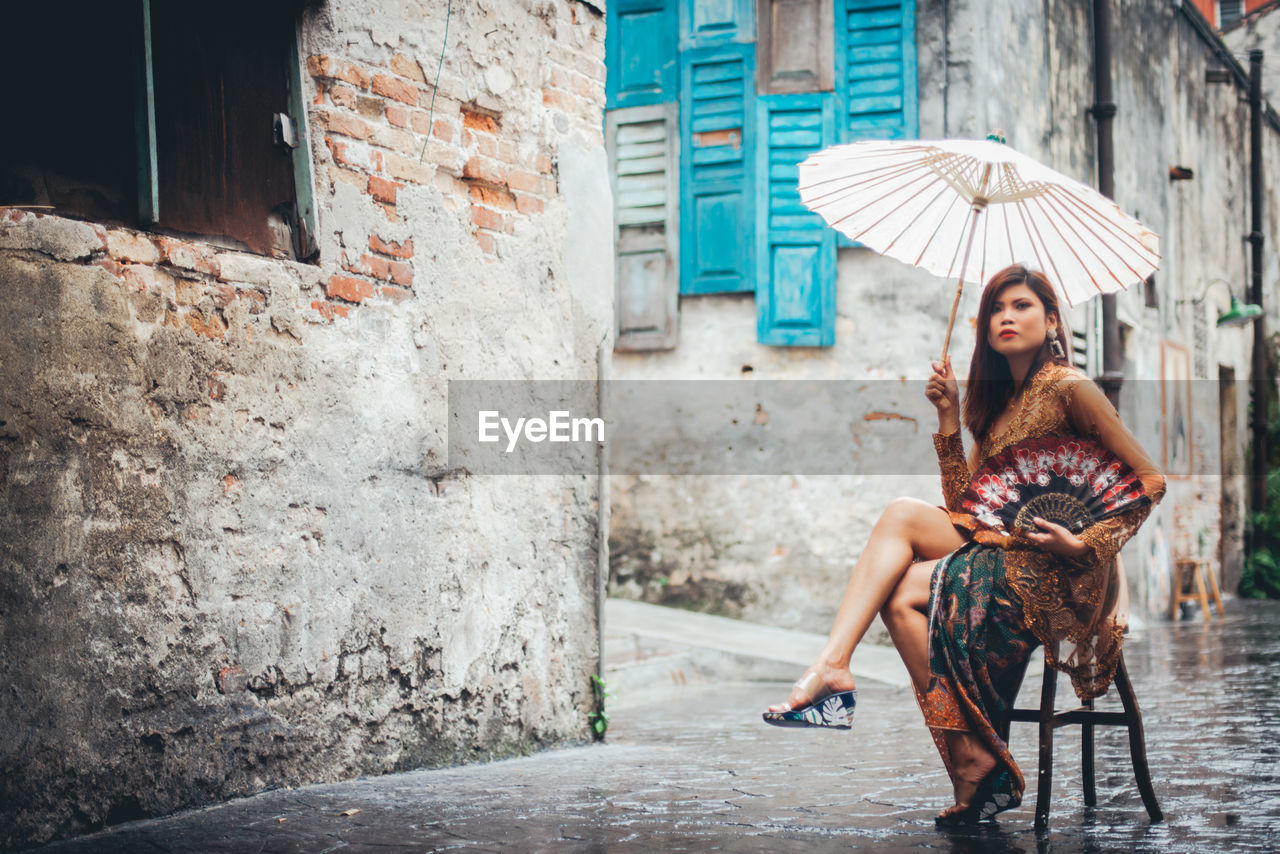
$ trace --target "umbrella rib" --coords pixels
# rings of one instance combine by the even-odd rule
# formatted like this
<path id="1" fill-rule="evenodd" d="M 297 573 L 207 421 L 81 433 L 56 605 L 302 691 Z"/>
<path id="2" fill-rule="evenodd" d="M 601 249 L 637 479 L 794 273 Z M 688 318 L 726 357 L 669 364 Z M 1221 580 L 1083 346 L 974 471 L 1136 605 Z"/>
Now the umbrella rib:
<path id="1" fill-rule="evenodd" d="M 1008 246 L 1010 264 L 1019 260 L 1015 258 L 1009 221 L 1008 210 L 1009 204 L 1001 205 L 1001 212 L 1004 219 L 1006 241 Z"/>
<path id="2" fill-rule="evenodd" d="M 1064 244 L 1088 277 L 1090 282 L 1100 294 L 1106 293 L 1096 280 L 1084 260 L 1075 248 L 1076 242 L 1088 249 L 1088 242 L 1084 240 L 1071 221 L 1072 217 L 1066 215 L 1054 208 L 1059 215 L 1063 216 L 1062 223 L 1068 229 L 1073 240 L 1064 240 Z M 1125 288 L 1125 284 L 1118 279 L 1104 261 L 1103 266 L 1104 271 L 1115 281 L 1121 289 Z M 1098 259 L 1103 260 L 1092 248 L 1088 250 Z M 1046 206 L 1052 201 L 1046 197 Z M 1065 288 L 1065 281 L 1061 285 Z"/>
<path id="3" fill-rule="evenodd" d="M 909 187 L 919 179 L 914 179 L 899 187 L 896 187 L 889 192 L 868 202 L 861 207 L 837 219 L 830 220 L 829 224 L 834 227 L 863 210 L 867 209 L 900 191 Z M 870 224 L 856 235 L 850 235 L 851 239 L 858 240 L 868 231 L 875 227 L 897 211 L 896 207 L 887 212 L 877 220 Z M 935 178 L 930 184 L 934 183 L 940 179 Z M 920 191 L 924 192 L 928 185 Z"/>
<path id="4" fill-rule="evenodd" d="M 1145 278 L 1118 252 L 1109 245 L 1105 239 L 1090 228 L 1089 223 L 1067 207 L 1061 205 L 1061 201 L 1050 195 L 1046 195 L 1045 200 L 1046 205 L 1051 207 L 1063 217 L 1064 224 L 1071 228 L 1073 233 L 1090 252 L 1102 262 L 1105 270 L 1121 289 L 1127 287 L 1111 269 L 1106 259 L 1088 242 L 1083 240 L 1070 221 L 1073 219 L 1112 255 L 1140 281 Z"/>
<path id="5" fill-rule="evenodd" d="M 1070 193 L 1046 193 L 1048 197 L 1059 198 L 1059 203 L 1068 204 L 1073 208 L 1088 214 L 1087 218 L 1098 224 L 1111 235 L 1118 238 L 1132 249 L 1153 258 L 1158 261 L 1160 257 L 1158 253 L 1154 253 L 1130 232 L 1100 214 L 1095 210 L 1082 202 Z"/>
<path id="6" fill-rule="evenodd" d="M 920 215 L 916 217 L 917 221 L 923 217 L 925 212 L 929 210 L 933 205 L 948 189 L 944 182 L 944 185 L 921 209 Z M 904 229 L 882 250 L 882 254 L 887 254 L 890 249 L 896 244 L 899 239 L 908 232 Z"/>
<path id="7" fill-rule="evenodd" d="M 1054 274 L 1054 278 L 1059 282 L 1059 286 L 1065 288 L 1065 281 L 1053 260 L 1052 256 L 1048 251 L 1048 245 L 1035 222 L 1034 217 L 1029 216 L 1028 221 L 1032 230 L 1045 248 L 1044 258 L 1052 269 Z"/>
<path id="8" fill-rule="evenodd" d="M 916 260 L 915 265 L 919 266 L 925 254 L 947 221 L 956 203 L 962 200 L 959 195 L 951 195 L 951 201 L 939 219 L 937 224 L 929 238 L 925 243 L 919 255 Z M 940 194 L 946 192 L 946 187 L 944 187 Z"/>
<path id="9" fill-rule="evenodd" d="M 1071 193 L 1059 190 L 1055 187 L 1054 191 L 1046 193 L 1046 197 L 1053 197 L 1061 204 L 1068 205 L 1074 210 L 1100 226 L 1111 236 L 1117 239 L 1131 249 L 1159 259 L 1158 253 L 1154 253 L 1145 246 L 1141 242 L 1131 231 L 1125 228 L 1123 224 L 1109 218 Z"/>
<path id="10" fill-rule="evenodd" d="M 979 273 L 977 283 L 980 285 L 985 282 L 988 238 L 990 222 L 992 218 L 988 211 L 987 215 L 982 217 L 983 232 L 982 239 L 982 255 L 979 267 Z"/>
<path id="11" fill-rule="evenodd" d="M 1034 229 L 1027 211 L 1024 207 L 1026 199 L 1020 199 L 1014 204 L 1028 236 L 1028 240 L 1036 257 L 1038 268 L 1043 271 L 1045 267 L 1045 258 L 1048 254 L 1046 245 L 1041 242 L 1043 252 L 1037 247 L 1035 238 L 1040 236 Z"/>
<path id="12" fill-rule="evenodd" d="M 806 189 L 814 188 L 838 182 L 846 182 L 828 192 L 810 197 L 805 203 L 811 205 L 843 191 L 864 190 L 868 188 L 919 169 L 919 164 L 914 163 L 901 167 L 893 167 L 892 172 L 887 168 L 870 172 L 858 173 L 857 178 L 866 178 L 862 180 L 850 180 L 850 176 L 844 175 L 813 182 L 806 185 Z M 922 171 L 922 175 L 930 174 Z"/>
<path id="13" fill-rule="evenodd" d="M 884 180 L 920 169 L 920 163 L 909 163 L 905 165 L 894 164 L 881 166 L 875 169 L 866 169 L 860 172 L 838 174 L 831 178 L 824 178 L 812 183 L 805 184 L 805 188 L 816 187 L 822 187 L 839 182 L 845 182 L 843 186 L 836 188 L 836 192 L 851 186 L 856 188 L 860 188 Z M 813 198 L 822 198 L 821 195 Z"/>

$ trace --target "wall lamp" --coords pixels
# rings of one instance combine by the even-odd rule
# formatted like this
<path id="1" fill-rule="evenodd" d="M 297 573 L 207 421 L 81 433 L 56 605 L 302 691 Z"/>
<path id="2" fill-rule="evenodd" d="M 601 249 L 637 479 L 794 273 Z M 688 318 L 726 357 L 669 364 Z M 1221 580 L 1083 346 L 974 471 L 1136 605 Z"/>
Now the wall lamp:
<path id="1" fill-rule="evenodd" d="M 1226 288 L 1230 301 L 1230 308 L 1218 317 L 1216 324 L 1218 328 L 1245 326 L 1263 314 L 1263 309 L 1255 304 L 1242 303 L 1237 299 L 1232 291 L 1230 283 L 1224 279 L 1218 278 L 1212 280 L 1205 284 L 1196 297 L 1177 301 L 1178 306 L 1185 303 L 1202 303 L 1210 290 L 1215 284 L 1219 284 Z"/>

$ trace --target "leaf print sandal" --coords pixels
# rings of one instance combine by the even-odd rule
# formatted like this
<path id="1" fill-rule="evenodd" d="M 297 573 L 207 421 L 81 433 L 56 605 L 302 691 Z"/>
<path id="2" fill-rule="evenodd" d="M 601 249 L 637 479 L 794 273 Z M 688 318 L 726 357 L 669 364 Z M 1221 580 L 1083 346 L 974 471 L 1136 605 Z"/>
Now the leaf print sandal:
<path id="1" fill-rule="evenodd" d="M 763 720 L 769 724 L 782 727 L 815 727 L 839 729 L 851 729 L 853 714 L 856 704 L 856 689 L 838 692 L 827 692 L 818 694 L 808 705 L 798 709 L 791 709 L 784 704 L 781 711 L 767 711 L 762 714 Z M 806 681 L 817 676 L 810 672 L 797 683 L 797 687 L 803 688 Z"/>

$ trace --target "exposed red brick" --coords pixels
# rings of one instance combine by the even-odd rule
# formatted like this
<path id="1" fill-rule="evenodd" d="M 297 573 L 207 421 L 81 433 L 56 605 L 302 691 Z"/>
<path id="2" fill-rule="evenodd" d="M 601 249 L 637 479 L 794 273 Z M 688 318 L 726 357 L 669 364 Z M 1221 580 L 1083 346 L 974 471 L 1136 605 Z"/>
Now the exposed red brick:
<path id="1" fill-rule="evenodd" d="M 395 302 L 399 303 L 412 296 L 412 291 L 402 288 L 391 286 L 383 286 L 378 290 L 379 295 Z"/>
<path id="2" fill-rule="evenodd" d="M 409 117 L 409 112 L 407 108 L 398 104 L 388 104 L 385 109 L 385 116 L 388 122 L 393 126 L 403 128 L 408 127 Z"/>
<path id="3" fill-rule="evenodd" d="M 223 338 L 227 329 L 227 325 L 219 312 L 214 312 L 206 319 L 199 310 L 192 309 L 186 316 L 186 322 L 191 329 L 198 334 L 205 337 L 217 339 Z"/>
<path id="4" fill-rule="evenodd" d="M 486 111 L 480 111 L 473 107 L 463 106 L 461 110 L 464 127 L 495 134 L 499 128 L 498 118 Z"/>
<path id="5" fill-rule="evenodd" d="M 495 185 L 505 185 L 507 181 L 507 169 L 501 165 L 480 157 L 471 157 L 464 166 L 462 174 L 464 178 L 486 181 Z"/>
<path id="6" fill-rule="evenodd" d="M 102 258 L 92 262 L 106 270 L 119 279 L 123 275 L 124 265 L 108 258 Z"/>
<path id="7" fill-rule="evenodd" d="M 241 490 L 240 481 L 237 477 L 231 474 L 228 474 L 223 477 L 224 494 L 229 496 L 235 494 L 239 494 Z M 210 396 L 214 399 L 220 399 L 221 395 L 215 396 L 212 387 L 214 380 L 210 377 L 211 391 Z M 218 385 L 222 385 L 219 381 Z"/>
<path id="8" fill-rule="evenodd" d="M 368 183 L 368 192 L 378 201 L 394 205 L 396 201 L 396 192 L 403 184 L 392 181 L 375 176 L 370 176 Z"/>
<path id="9" fill-rule="evenodd" d="M 316 93 L 311 102 L 313 106 L 322 106 L 325 104 L 328 87 L 322 80 L 316 80 Z"/>
<path id="10" fill-rule="evenodd" d="M 375 74 L 372 79 L 370 89 L 373 93 L 396 100 L 409 105 L 416 105 L 418 100 L 418 89 L 412 84 L 403 80 L 384 74 Z"/>
<path id="11" fill-rule="evenodd" d="M 399 218 L 394 205 L 388 205 L 384 203 L 377 203 L 377 205 L 382 211 L 387 222 L 394 223 L 398 222 Z"/>
<path id="12" fill-rule="evenodd" d="M 237 290 L 236 295 L 236 299 L 246 299 L 249 303 L 249 310 L 250 314 L 259 314 L 265 308 L 266 296 L 258 291 L 250 290 Z"/>
<path id="13" fill-rule="evenodd" d="M 401 243 L 390 241 L 385 241 L 377 235 L 370 235 L 370 249 L 375 252 L 399 258 L 413 258 L 413 244 L 412 239 L 408 239 Z"/>
<path id="14" fill-rule="evenodd" d="M 516 206 L 518 211 L 522 214 L 528 215 L 540 213 L 544 210 L 544 202 L 539 198 L 522 194 L 516 197 Z"/>
<path id="15" fill-rule="evenodd" d="M 158 246 L 162 259 L 173 266 L 217 276 L 219 267 L 215 253 L 210 247 L 185 242 L 166 237 L 158 237 Z"/>
<path id="16" fill-rule="evenodd" d="M 463 128 L 461 140 L 462 148 L 473 148 L 476 154 L 490 158 L 496 158 L 498 151 L 498 144 L 492 135 L 484 133 L 473 134 L 470 130 Z"/>
<path id="17" fill-rule="evenodd" d="M 347 109 L 354 109 L 357 102 L 357 96 L 354 90 L 348 86 L 337 84 L 333 84 L 329 90 L 329 97 L 335 105 Z"/>
<path id="18" fill-rule="evenodd" d="M 496 248 L 494 239 L 492 235 L 484 231 L 476 230 L 473 234 L 476 241 L 484 253 L 491 255 L 495 254 Z"/>
<path id="19" fill-rule="evenodd" d="M 347 317 L 349 313 L 349 307 L 345 305 L 317 300 L 313 300 L 310 306 L 331 322 L 332 322 L 335 316 Z"/>
<path id="20" fill-rule="evenodd" d="M 390 64 L 392 71 L 401 76 L 419 83 L 426 83 L 425 76 L 418 62 L 401 54 L 397 54 L 392 57 Z"/>
<path id="21" fill-rule="evenodd" d="M 552 170 L 553 165 L 550 157 L 545 154 L 540 154 L 536 156 L 535 167 L 537 171 L 543 174 L 549 174 Z"/>
<path id="22" fill-rule="evenodd" d="M 502 230 L 504 222 L 504 217 L 500 214 L 494 211 L 484 207 L 473 205 L 471 209 L 471 218 L 473 223 L 479 227 L 494 230 Z"/>
<path id="23" fill-rule="evenodd" d="M 327 128 L 334 133 L 362 140 L 368 139 L 371 129 L 367 123 L 358 117 L 343 113 L 335 112 L 324 112 L 319 114 Z"/>
<path id="24" fill-rule="evenodd" d="M 509 140 L 500 140 L 498 148 L 498 156 L 504 163 L 513 164 L 519 162 L 518 149 L 517 145 L 513 142 Z"/>
<path id="25" fill-rule="evenodd" d="M 541 192 L 543 188 L 543 180 L 542 175 L 513 169 L 508 171 L 507 178 L 507 184 L 511 189 L 528 193 L 533 192 Z"/>
<path id="26" fill-rule="evenodd" d="M 409 183 L 424 184 L 429 183 L 436 173 L 434 167 L 428 164 L 419 162 L 416 157 L 412 158 L 406 157 L 392 153 L 387 153 L 384 159 L 386 167 L 385 171 L 394 178 Z"/>
<path id="27" fill-rule="evenodd" d="M 390 264 L 392 263 L 388 259 L 372 255 L 366 254 L 362 256 L 361 263 L 365 268 L 370 276 L 386 281 L 391 279 Z"/>
<path id="28" fill-rule="evenodd" d="M 347 82 L 362 89 L 368 89 L 370 82 L 370 77 L 368 72 L 348 62 L 342 61 L 326 55 L 315 55 L 308 58 L 307 63 L 308 73 L 314 77 L 337 79 Z"/>
<path id="29" fill-rule="evenodd" d="M 212 288 L 211 292 L 214 305 L 221 308 L 225 307 L 235 300 L 237 292 L 235 286 L 228 283 L 220 282 Z"/>
<path id="30" fill-rule="evenodd" d="M 149 264 L 156 262 L 159 258 L 159 253 L 154 244 L 144 235 L 121 230 L 113 230 L 107 236 L 107 250 L 110 258 L 118 261 Z"/>
<path id="31" fill-rule="evenodd" d="M 381 171 L 382 165 L 382 154 L 363 145 L 346 143 L 327 137 L 325 141 L 332 153 L 335 161 L 348 167 L 368 171 Z"/>
<path id="32" fill-rule="evenodd" d="M 397 261 L 390 261 L 388 265 L 389 278 L 393 283 L 407 287 L 412 284 L 413 275 L 411 266 L 405 262 Z"/>
<path id="33" fill-rule="evenodd" d="M 543 88 L 543 101 L 544 105 L 564 112 L 572 113 L 577 111 L 577 105 L 573 97 L 559 90 Z"/>
<path id="34" fill-rule="evenodd" d="M 326 285 L 326 296 L 339 298 L 351 302 L 359 303 L 373 294 L 373 285 L 367 281 L 339 275 L 335 275 L 330 277 Z"/>
<path id="35" fill-rule="evenodd" d="M 330 164 L 328 168 L 331 186 L 335 186 L 339 182 L 345 183 L 357 188 L 363 193 L 367 188 L 367 178 L 364 174 L 345 169 L 336 165 Z"/>
<path id="36" fill-rule="evenodd" d="M 149 290 L 155 285 L 155 271 L 152 266 L 140 264 L 128 264 L 123 267 L 122 278 L 130 290 L 141 292 Z"/>
<path id="37" fill-rule="evenodd" d="M 430 135 L 435 139 L 445 142 L 451 142 L 454 137 L 454 125 L 447 119 L 435 119 Z M 419 133 L 425 133 L 429 114 L 417 110 L 411 118 L 411 123 L 414 130 Z"/>
<path id="38" fill-rule="evenodd" d="M 515 197 L 505 188 L 476 183 L 470 185 L 469 190 L 473 200 L 491 207 L 508 210 L 515 209 Z"/>
<path id="39" fill-rule="evenodd" d="M 219 670 L 216 679 L 217 691 L 222 694 L 229 694 L 241 692 L 247 688 L 249 677 L 242 667 L 237 666 L 224 667 Z"/>

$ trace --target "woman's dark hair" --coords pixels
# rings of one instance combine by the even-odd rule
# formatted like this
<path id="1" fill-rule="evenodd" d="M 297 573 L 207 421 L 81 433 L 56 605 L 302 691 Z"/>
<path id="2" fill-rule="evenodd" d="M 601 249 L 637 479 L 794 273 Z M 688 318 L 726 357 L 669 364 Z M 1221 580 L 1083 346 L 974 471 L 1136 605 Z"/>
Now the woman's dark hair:
<path id="1" fill-rule="evenodd" d="M 970 366 L 963 408 L 963 421 L 977 442 L 984 441 L 992 424 L 1017 391 L 1007 359 L 991 348 L 989 341 L 990 321 L 996 299 L 1005 288 L 1021 284 L 1027 285 L 1043 304 L 1047 318 L 1057 318 L 1059 339 L 1066 349 L 1071 340 L 1053 288 L 1043 273 L 1015 264 L 998 271 L 988 282 L 981 296 L 976 326 L 976 342 Z M 1066 359 L 1054 360 L 1047 337 L 1034 357 L 1024 382 L 1028 382 L 1045 362 L 1056 361 L 1062 364 L 1070 364 Z"/>

